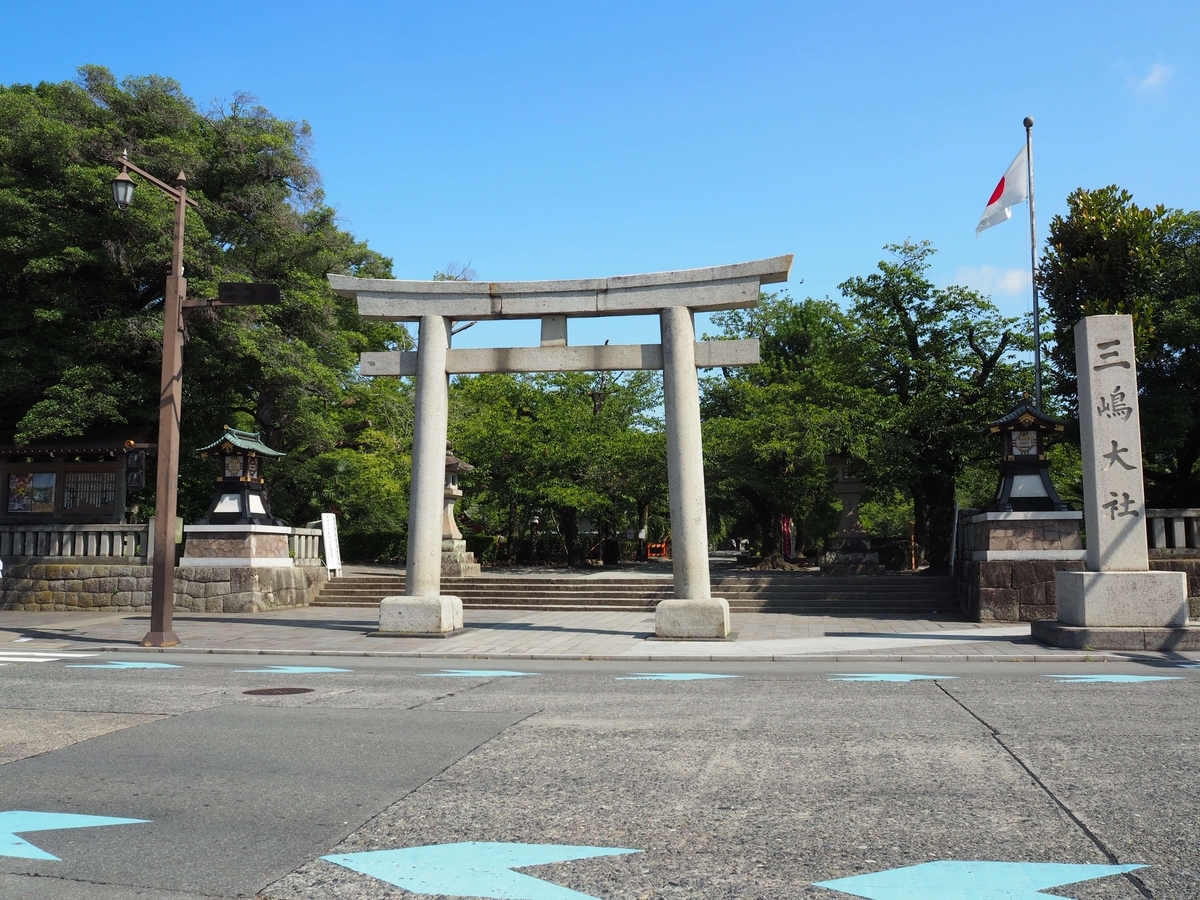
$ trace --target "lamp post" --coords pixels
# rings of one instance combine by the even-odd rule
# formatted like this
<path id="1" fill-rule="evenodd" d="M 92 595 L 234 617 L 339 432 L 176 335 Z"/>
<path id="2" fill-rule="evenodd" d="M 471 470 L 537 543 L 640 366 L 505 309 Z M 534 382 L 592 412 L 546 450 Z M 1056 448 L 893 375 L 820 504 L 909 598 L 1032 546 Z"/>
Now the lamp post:
<path id="1" fill-rule="evenodd" d="M 141 646 L 166 647 L 178 645 L 180 641 L 172 628 L 174 596 L 175 544 L 182 374 L 182 350 L 183 312 L 187 283 L 183 273 L 183 246 L 186 205 L 199 206 L 186 195 L 186 178 L 182 170 L 176 177 L 176 187 L 171 187 L 128 161 L 126 152 L 118 161 L 123 170 L 112 181 L 113 197 L 119 209 L 126 209 L 132 200 L 135 183 L 128 173 L 130 169 L 176 201 L 171 269 L 165 284 L 163 350 L 160 389 L 156 514 L 152 568 L 151 627 L 141 642 Z"/>

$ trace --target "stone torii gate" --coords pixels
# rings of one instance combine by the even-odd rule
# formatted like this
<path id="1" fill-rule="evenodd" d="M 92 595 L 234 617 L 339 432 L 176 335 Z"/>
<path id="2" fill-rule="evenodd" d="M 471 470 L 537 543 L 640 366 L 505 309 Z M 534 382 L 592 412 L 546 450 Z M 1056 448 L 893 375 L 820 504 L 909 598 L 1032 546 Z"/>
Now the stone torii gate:
<path id="1" fill-rule="evenodd" d="M 784 256 L 726 266 L 596 279 L 526 282 L 402 281 L 327 275 L 336 294 L 357 300 L 360 314 L 370 320 L 419 322 L 418 346 L 415 352 L 362 353 L 362 374 L 373 376 L 416 375 L 416 390 L 407 568 L 404 596 L 386 598 L 381 602 L 379 632 L 386 634 L 442 634 L 462 628 L 462 600 L 441 593 L 441 554 L 444 475 L 448 417 L 448 376 L 453 374 L 662 369 L 663 379 L 675 599 L 661 601 L 656 608 L 656 635 L 669 638 L 723 638 L 729 635 L 728 601 L 711 595 L 697 368 L 753 365 L 759 362 L 758 340 L 696 342 L 693 313 L 755 307 L 761 285 L 787 281 L 793 256 Z M 662 344 L 569 346 L 567 336 L 570 317 L 659 315 Z M 450 349 L 454 321 L 541 319 L 540 347 Z"/>

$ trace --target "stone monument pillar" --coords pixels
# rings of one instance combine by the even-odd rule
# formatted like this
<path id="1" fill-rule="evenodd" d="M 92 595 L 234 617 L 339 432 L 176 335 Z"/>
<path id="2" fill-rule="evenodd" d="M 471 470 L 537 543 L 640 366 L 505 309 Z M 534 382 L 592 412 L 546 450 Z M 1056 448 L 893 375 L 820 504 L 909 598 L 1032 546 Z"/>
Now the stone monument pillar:
<path id="1" fill-rule="evenodd" d="M 446 440 L 448 421 L 448 384 L 446 362 L 449 345 L 449 323 L 443 316 L 428 314 L 420 318 L 418 344 L 407 563 L 404 595 L 387 597 L 381 600 L 379 634 L 441 634 L 463 629 L 463 616 L 461 598 L 440 594 L 442 530 Z"/>
<path id="2" fill-rule="evenodd" d="M 692 311 L 686 307 L 675 306 L 663 309 L 660 315 L 663 352 L 663 379 L 674 585 L 674 599 L 661 601 L 655 609 L 656 635 L 661 638 L 726 638 L 730 631 L 729 607 L 725 598 L 712 598 L 709 573 L 706 511 L 698 382 L 695 354 L 695 338 Z"/>
<path id="3" fill-rule="evenodd" d="M 1185 572 L 1149 571 L 1137 386 L 1132 320 L 1127 314 L 1083 318 L 1074 328 L 1077 361 L 1086 541 L 1086 571 L 1059 571 L 1056 575 L 1057 621 L 1034 622 L 1033 637 L 1056 646 L 1101 649 L 1184 649 L 1183 644 L 1200 643 L 1200 629 L 1189 629 Z"/>

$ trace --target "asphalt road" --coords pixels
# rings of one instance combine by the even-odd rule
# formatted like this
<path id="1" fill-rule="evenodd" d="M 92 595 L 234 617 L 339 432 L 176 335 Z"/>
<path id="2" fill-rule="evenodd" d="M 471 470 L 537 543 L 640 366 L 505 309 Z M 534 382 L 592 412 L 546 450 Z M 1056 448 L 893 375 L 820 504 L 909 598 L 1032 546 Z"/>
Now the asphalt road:
<path id="1" fill-rule="evenodd" d="M 513 867 L 530 876 L 505 895 L 541 900 L 577 898 L 928 898 L 932 900 L 1036 900 L 1034 888 L 1013 888 L 1031 867 L 939 869 L 941 880 L 911 889 L 842 881 L 839 891 L 813 884 L 938 862 L 1050 863 L 1077 866 L 1145 866 L 1044 889 L 1077 900 L 1200 897 L 1200 759 L 1196 723 L 1200 668 L 1131 664 L 930 663 L 920 666 L 853 663 L 587 663 L 285 658 L 154 654 L 153 661 L 178 668 L 109 668 L 113 661 L 147 663 L 147 654 L 84 657 L 0 666 L 0 825 L 27 824 L 15 811 L 112 817 L 142 822 L 14 833 L 56 860 L 22 857 L 0 827 L 0 898 L 163 900 L 259 896 L 268 900 L 407 897 L 450 885 L 473 896 L 502 896 L 508 870 L 486 854 L 511 852 L 492 843 L 640 850 L 579 859 L 581 852 L 540 851 L 563 861 Z M 478 842 L 386 868 L 359 853 Z M 349 672 L 239 672 L 288 665 L 342 667 Z M 739 676 L 690 680 L 630 678 L 631 672 Z M 367 861 L 395 883 L 320 857 Z M 847 675 L 934 675 L 911 681 L 839 680 Z M 1080 682 L 1077 676 L 1131 676 L 1172 680 Z M 433 677 L 451 669 L 534 673 Z M 255 696 L 245 690 L 308 687 L 303 694 Z M 967 892 L 986 873 L 985 892 Z"/>

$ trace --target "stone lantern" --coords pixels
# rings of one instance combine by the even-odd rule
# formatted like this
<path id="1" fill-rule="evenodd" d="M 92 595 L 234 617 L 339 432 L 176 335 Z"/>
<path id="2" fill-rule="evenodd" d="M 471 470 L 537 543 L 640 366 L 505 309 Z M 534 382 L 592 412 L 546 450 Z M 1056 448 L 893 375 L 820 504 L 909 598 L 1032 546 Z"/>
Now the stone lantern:
<path id="1" fill-rule="evenodd" d="M 985 435 L 999 435 L 1001 439 L 1000 481 L 994 498 L 987 510 L 997 512 L 1070 510 L 1069 506 L 1060 500 L 1050 479 L 1045 443 L 1047 435 L 1064 432 L 1064 424 L 1047 416 L 1029 404 L 1027 394 L 1025 400 L 1002 418 L 990 424 L 981 432 Z"/>
<path id="2" fill-rule="evenodd" d="M 959 575 L 966 592 L 966 613 L 977 620 L 1026 620 L 1044 618 L 1053 614 L 1053 586 L 1058 569 L 1082 567 L 1084 555 L 1081 533 L 1082 514 L 1061 501 L 1050 478 L 1045 439 L 1064 430 L 1064 424 L 1037 410 L 1027 395 L 1011 412 L 982 429 L 982 434 L 1000 436 L 999 485 L 992 501 L 983 511 L 967 513 L 957 522 L 956 540 L 961 566 Z"/>
<path id="3" fill-rule="evenodd" d="M 451 447 L 447 445 L 445 465 L 444 507 L 442 521 L 441 571 L 443 575 L 461 577 L 472 577 L 481 574 L 481 566 L 466 548 L 466 543 L 456 522 L 454 514 L 454 507 L 457 500 L 463 496 L 463 492 L 458 486 L 459 475 L 473 471 L 474 467 L 453 455 Z"/>
<path id="4" fill-rule="evenodd" d="M 262 460 L 279 458 L 286 455 L 263 444 L 258 433 L 244 432 L 225 426 L 224 434 L 215 442 L 199 450 L 203 457 L 216 457 L 220 462 L 222 476 L 218 478 L 216 492 L 204 517 L 199 522 L 205 524 L 236 524 L 281 525 L 281 521 L 272 516 L 262 476 Z"/>
<path id="5" fill-rule="evenodd" d="M 290 568 L 294 566 L 288 539 L 291 529 L 271 514 L 262 476 L 262 461 L 286 455 L 263 444 L 258 433 L 240 431 L 226 426 L 223 434 L 217 441 L 199 450 L 205 457 L 217 457 L 221 466 L 221 477 L 217 478 L 216 490 L 207 512 L 196 524 L 185 526 L 185 549 L 178 565 L 186 567 L 261 567 Z"/>

